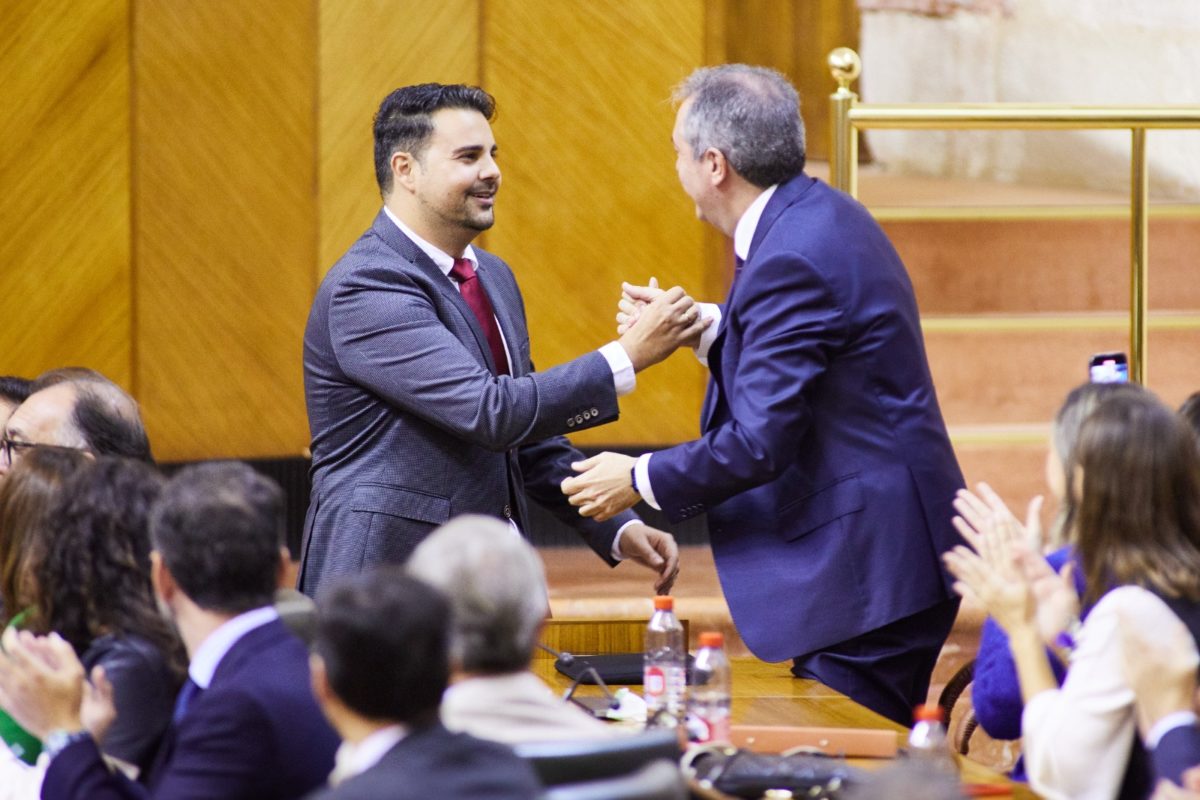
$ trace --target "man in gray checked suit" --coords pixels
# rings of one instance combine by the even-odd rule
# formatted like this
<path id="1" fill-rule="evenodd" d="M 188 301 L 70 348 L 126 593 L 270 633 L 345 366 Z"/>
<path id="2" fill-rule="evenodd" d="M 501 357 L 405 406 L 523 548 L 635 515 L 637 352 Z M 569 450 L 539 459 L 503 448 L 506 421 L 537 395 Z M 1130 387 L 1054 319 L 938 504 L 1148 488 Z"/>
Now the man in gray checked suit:
<path id="1" fill-rule="evenodd" d="M 304 342 L 305 387 L 313 456 L 311 502 L 305 525 L 299 588 L 310 596 L 332 578 L 380 563 L 403 561 L 430 531 L 458 514 L 479 513 L 507 519 L 518 529 L 528 524 L 527 495 L 575 527 L 598 554 L 610 564 L 629 558 L 657 571 L 656 591 L 668 591 L 679 566 L 674 538 L 627 513 L 603 524 L 578 517 L 558 488 L 580 455 L 560 434 L 605 423 L 618 417 L 618 396 L 633 389 L 635 373 L 664 359 L 680 345 L 694 341 L 705 325 L 691 299 L 678 287 L 664 294 L 619 341 L 542 372 L 534 372 L 522 297 L 511 270 L 502 260 L 469 244 L 494 222 L 493 203 L 501 181 L 491 129 L 494 99 L 476 86 L 425 84 L 396 90 L 384 100 L 375 119 L 375 168 L 385 205 L 370 228 L 332 268 L 321 285 L 309 317 Z"/>

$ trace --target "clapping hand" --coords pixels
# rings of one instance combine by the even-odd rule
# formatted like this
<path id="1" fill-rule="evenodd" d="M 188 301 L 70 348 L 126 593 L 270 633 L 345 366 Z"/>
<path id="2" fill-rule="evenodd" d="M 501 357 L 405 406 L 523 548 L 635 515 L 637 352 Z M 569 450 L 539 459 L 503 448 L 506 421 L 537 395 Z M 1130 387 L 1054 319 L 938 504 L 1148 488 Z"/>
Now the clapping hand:
<path id="1" fill-rule="evenodd" d="M 1037 496 L 1030 501 L 1023 526 L 989 484 L 979 483 L 977 495 L 966 489 L 959 490 L 953 505 L 960 514 L 953 519 L 954 526 L 975 551 L 979 554 L 985 530 L 991 530 L 1009 556 L 1035 600 L 1035 613 L 1038 632 L 1044 642 L 1050 645 L 1079 613 L 1079 600 L 1071 575 L 1074 564 L 1070 561 L 1056 574 L 1040 553 L 1041 533 L 1040 514 L 1044 498 Z"/>

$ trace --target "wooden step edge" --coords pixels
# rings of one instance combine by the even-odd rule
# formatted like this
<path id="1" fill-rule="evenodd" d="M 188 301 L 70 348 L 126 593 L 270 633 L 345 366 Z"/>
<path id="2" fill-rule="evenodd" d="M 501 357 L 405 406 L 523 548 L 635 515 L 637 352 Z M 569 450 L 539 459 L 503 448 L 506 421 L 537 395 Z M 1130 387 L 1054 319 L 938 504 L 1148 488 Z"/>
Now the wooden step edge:
<path id="1" fill-rule="evenodd" d="M 1083 312 L 1077 313 L 985 314 L 963 315 L 923 315 L 921 322 L 924 333 L 969 333 L 1079 331 L 1092 331 L 1129 330 L 1130 320 L 1127 312 Z M 1147 317 L 1148 330 L 1200 330 L 1200 313 L 1179 311 L 1151 311 Z"/>
<path id="2" fill-rule="evenodd" d="M 941 206 L 886 206 L 866 205 L 878 222 L 975 222 L 1117 220 L 1129 221 L 1132 209 L 1127 205 L 985 205 Z M 1181 204 L 1150 206 L 1149 219 L 1200 219 L 1200 204 Z"/>

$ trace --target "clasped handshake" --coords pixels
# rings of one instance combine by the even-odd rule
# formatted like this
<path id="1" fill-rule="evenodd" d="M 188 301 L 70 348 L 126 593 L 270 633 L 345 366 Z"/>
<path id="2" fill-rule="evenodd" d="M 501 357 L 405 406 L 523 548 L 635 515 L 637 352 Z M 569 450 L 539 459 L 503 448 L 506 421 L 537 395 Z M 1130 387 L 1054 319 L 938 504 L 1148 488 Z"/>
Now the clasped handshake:
<path id="1" fill-rule="evenodd" d="M 681 346 L 697 348 L 704 332 L 712 323 L 712 317 L 703 314 L 699 304 L 679 286 L 663 290 L 652 277 L 646 286 L 623 283 L 616 319 L 619 341 L 637 372 L 662 361 Z M 572 505 L 584 516 L 604 521 L 634 506 L 641 497 L 633 485 L 632 474 L 636 458 L 608 451 L 591 458 L 571 465 L 578 475 L 565 479 L 560 486 Z"/>

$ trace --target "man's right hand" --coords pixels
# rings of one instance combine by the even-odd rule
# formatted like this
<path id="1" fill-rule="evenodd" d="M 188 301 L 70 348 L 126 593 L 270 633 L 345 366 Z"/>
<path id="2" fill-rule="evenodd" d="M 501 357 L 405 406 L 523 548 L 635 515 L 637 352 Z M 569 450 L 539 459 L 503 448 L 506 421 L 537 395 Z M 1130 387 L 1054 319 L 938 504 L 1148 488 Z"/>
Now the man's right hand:
<path id="1" fill-rule="evenodd" d="M 637 310 L 636 324 L 630 323 L 621 335 L 619 341 L 632 362 L 636 373 L 662 361 L 680 346 L 694 346 L 702 332 L 711 324 L 711 320 L 703 318 L 695 301 L 677 286 L 665 291 L 652 287 L 631 287 L 625 284 L 627 295 L 630 289 L 645 289 L 656 294 L 648 301 L 636 299 L 647 295 L 639 293 L 631 296 L 635 302 L 644 303 Z"/>

